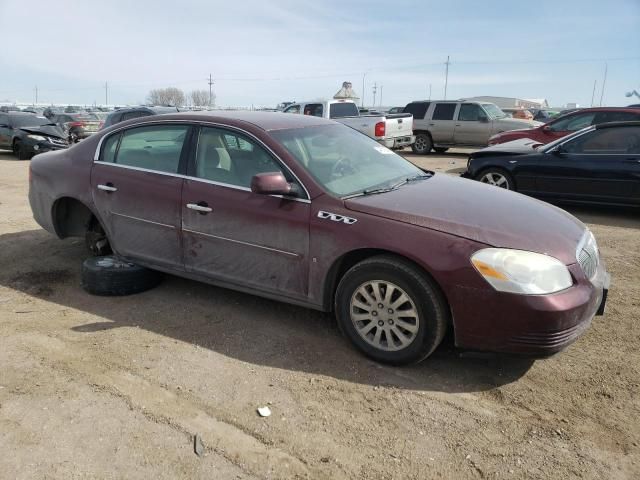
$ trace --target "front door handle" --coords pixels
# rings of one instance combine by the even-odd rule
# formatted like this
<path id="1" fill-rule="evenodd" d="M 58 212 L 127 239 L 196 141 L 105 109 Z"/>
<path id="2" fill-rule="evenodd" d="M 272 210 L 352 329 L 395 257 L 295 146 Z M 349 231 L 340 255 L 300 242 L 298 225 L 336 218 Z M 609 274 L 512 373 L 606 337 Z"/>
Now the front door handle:
<path id="1" fill-rule="evenodd" d="M 116 192 L 117 190 L 117 188 L 112 185 L 114 184 L 108 183 L 104 185 L 102 184 L 97 185 L 97 188 L 100 190 L 105 191 L 110 193 L 112 192 Z"/>
<path id="2" fill-rule="evenodd" d="M 193 210 L 197 211 L 202 214 L 206 214 L 207 213 L 212 212 L 213 209 L 206 204 L 206 202 L 199 202 L 198 204 L 194 203 L 190 203 L 186 204 L 186 207 Z"/>

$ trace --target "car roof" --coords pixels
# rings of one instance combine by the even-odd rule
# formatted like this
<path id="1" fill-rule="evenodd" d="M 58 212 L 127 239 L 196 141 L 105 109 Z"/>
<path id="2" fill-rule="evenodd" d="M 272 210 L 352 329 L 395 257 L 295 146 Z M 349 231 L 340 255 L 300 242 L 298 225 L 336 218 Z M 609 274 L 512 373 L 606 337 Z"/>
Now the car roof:
<path id="1" fill-rule="evenodd" d="M 235 111 L 201 111 L 197 112 L 184 112 L 163 115 L 164 119 L 178 120 L 209 121 L 213 122 L 220 121 L 236 121 L 248 123 L 266 131 L 288 129 L 302 128 L 310 126 L 320 125 L 335 124 L 334 121 L 318 117 L 308 115 L 288 114 L 280 112 Z"/>

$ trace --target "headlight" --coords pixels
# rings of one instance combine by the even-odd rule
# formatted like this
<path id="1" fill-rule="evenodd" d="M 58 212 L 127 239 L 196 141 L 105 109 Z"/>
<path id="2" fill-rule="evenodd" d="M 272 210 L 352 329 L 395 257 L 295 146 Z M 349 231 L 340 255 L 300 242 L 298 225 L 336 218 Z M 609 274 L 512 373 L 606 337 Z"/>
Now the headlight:
<path id="1" fill-rule="evenodd" d="M 479 273 L 498 291 L 523 294 L 548 294 L 560 291 L 570 287 L 573 283 L 571 276 L 566 266 L 554 257 L 537 253 L 519 250 L 496 248 L 486 248 L 478 251 L 472 255 L 471 262 Z"/>
<path id="2" fill-rule="evenodd" d="M 38 141 L 46 141 L 47 139 L 46 137 L 38 135 L 34 135 L 30 134 L 31 135 L 27 135 L 27 137 L 33 140 Z"/>

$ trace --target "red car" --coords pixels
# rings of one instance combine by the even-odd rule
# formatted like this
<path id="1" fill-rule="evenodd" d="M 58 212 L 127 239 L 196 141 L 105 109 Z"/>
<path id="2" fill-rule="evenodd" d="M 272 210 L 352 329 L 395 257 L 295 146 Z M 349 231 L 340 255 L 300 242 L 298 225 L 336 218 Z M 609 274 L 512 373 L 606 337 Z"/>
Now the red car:
<path id="1" fill-rule="evenodd" d="M 541 126 L 529 129 L 506 131 L 492 136 L 489 140 L 489 145 L 495 145 L 521 139 L 532 139 L 542 144 L 546 144 L 579 130 L 589 126 L 604 123 L 623 121 L 636 121 L 640 120 L 640 108 L 619 107 L 599 107 L 580 109 L 558 117 Z"/>
<path id="2" fill-rule="evenodd" d="M 453 330 L 456 344 L 464 349 L 546 355 L 557 352 L 576 339 L 603 309 L 608 280 L 593 234 L 567 212 L 519 194 L 472 181 L 421 170 L 392 151 L 347 126 L 317 117 L 258 112 L 204 112 L 162 115 L 126 121 L 98 133 L 67 150 L 39 155 L 31 162 L 29 200 L 37 223 L 59 237 L 84 236 L 91 251 L 100 252 L 107 242 L 118 257 L 144 267 L 334 313 L 343 332 L 359 349 L 378 361 L 400 364 L 421 361 L 436 348 L 449 328 Z"/>

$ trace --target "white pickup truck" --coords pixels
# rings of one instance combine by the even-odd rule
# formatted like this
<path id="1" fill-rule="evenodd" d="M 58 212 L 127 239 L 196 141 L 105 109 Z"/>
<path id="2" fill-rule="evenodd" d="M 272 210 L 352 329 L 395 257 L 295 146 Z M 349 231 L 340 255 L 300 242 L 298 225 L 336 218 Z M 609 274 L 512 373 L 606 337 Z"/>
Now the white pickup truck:
<path id="1" fill-rule="evenodd" d="M 296 102 L 284 109 L 284 113 L 311 115 L 335 120 L 359 131 L 374 139 L 388 148 L 401 148 L 412 145 L 416 139 L 413 133 L 413 116 L 407 113 L 380 115 L 360 115 L 357 105 L 352 100 L 326 100 L 324 101 Z"/>

